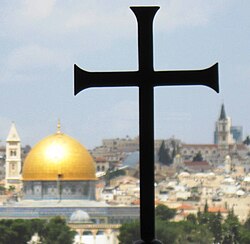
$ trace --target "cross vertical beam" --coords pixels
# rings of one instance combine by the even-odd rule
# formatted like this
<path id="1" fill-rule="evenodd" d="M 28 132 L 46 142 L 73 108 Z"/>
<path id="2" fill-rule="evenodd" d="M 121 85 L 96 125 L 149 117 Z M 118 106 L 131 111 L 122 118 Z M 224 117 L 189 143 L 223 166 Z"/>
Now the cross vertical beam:
<path id="1" fill-rule="evenodd" d="M 148 242 L 155 238 L 155 207 L 154 200 L 155 196 L 154 187 L 154 90 L 152 84 L 152 79 L 151 75 L 153 72 L 153 20 L 155 15 L 159 8 L 160 7 L 154 7 L 142 9 L 142 8 L 131 7 L 137 19 L 138 24 L 138 40 L 139 72 L 141 72 L 141 77 L 139 87 L 139 131 L 140 153 L 140 217 L 141 239 Z"/>
<path id="2" fill-rule="evenodd" d="M 86 88 L 95 87 L 110 87 L 133 86 L 139 87 L 139 107 L 140 159 L 140 209 L 141 231 L 141 240 L 136 243 L 161 243 L 155 240 L 154 191 L 154 104 L 153 106 L 154 99 L 153 95 L 155 86 L 191 85 L 203 85 L 211 88 L 218 92 L 218 64 L 204 70 L 172 71 L 154 71 L 153 64 L 153 19 L 159 7 L 131 7 L 136 17 L 138 24 L 138 37 L 139 67 L 138 71 L 108 72 L 87 72 L 74 65 L 75 95 Z"/>

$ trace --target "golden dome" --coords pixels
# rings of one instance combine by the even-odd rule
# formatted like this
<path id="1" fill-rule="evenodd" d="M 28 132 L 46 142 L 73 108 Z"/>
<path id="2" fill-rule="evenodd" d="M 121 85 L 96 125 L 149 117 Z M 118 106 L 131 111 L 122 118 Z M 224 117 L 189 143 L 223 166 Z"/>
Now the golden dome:
<path id="1" fill-rule="evenodd" d="M 79 142 L 67 135 L 60 132 L 60 127 L 56 133 L 45 138 L 35 145 L 33 149 L 29 153 L 24 161 L 23 170 L 22 176 L 24 181 L 31 181 L 35 180 L 44 181 L 53 181 L 58 180 L 58 176 L 62 180 L 96 180 L 95 173 L 95 164 L 93 159 L 89 153 Z"/>

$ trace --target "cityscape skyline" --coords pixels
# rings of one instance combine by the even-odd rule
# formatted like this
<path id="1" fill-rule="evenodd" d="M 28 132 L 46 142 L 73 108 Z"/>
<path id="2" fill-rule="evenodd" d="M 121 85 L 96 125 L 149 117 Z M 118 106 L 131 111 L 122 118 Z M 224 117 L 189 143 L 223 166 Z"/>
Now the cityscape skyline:
<path id="1" fill-rule="evenodd" d="M 23 143 L 33 145 L 49 134 L 56 132 L 56 125 L 59 118 L 62 124 L 62 131 L 76 138 L 89 149 L 101 144 L 102 138 L 130 137 L 138 136 L 138 88 L 90 89 L 74 97 L 73 92 L 73 64 L 90 71 L 137 70 L 137 24 L 129 6 L 134 5 L 134 1 L 125 1 L 118 3 L 112 0 L 107 3 L 96 1 L 76 1 L 73 6 L 71 1 L 25 1 L 6 2 L 1 4 L 0 24 L 1 32 L 0 80 L 3 91 L 0 96 L 2 107 L 0 118 L 0 138 L 2 142 L 6 139 L 11 121 L 15 121 L 19 133 Z M 250 114 L 246 105 L 250 86 L 248 81 L 250 73 L 249 41 L 250 34 L 249 25 L 250 21 L 248 11 L 250 3 L 243 0 L 240 5 L 232 1 L 213 1 L 209 3 L 196 0 L 188 1 L 180 0 L 176 1 L 140 1 L 140 5 L 157 5 L 161 7 L 156 15 L 154 23 L 154 46 L 155 70 L 204 69 L 219 61 L 220 95 L 205 87 L 177 87 L 155 88 L 155 138 L 167 138 L 174 136 L 188 143 L 212 143 L 215 122 L 218 118 L 221 104 L 224 102 L 227 114 L 232 118 L 233 125 L 243 126 L 244 139 L 250 132 Z"/>

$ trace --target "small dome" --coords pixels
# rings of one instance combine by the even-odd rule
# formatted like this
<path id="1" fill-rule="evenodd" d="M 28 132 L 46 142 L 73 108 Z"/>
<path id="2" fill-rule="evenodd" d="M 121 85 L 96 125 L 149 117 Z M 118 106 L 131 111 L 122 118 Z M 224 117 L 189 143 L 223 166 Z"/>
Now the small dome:
<path id="1" fill-rule="evenodd" d="M 82 210 L 75 210 L 77 211 L 73 212 L 70 218 L 70 221 L 68 222 L 73 223 L 91 223 L 90 217 L 89 217 L 88 213 Z"/>

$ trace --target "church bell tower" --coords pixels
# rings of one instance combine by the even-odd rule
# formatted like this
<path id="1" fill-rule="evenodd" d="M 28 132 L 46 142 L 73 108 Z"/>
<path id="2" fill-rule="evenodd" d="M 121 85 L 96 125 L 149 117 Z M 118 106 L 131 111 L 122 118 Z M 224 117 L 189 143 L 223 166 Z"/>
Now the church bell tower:
<path id="1" fill-rule="evenodd" d="M 227 150 L 229 145 L 233 144 L 234 142 L 233 135 L 232 137 L 231 130 L 231 121 L 230 117 L 226 116 L 226 114 L 224 104 L 222 104 L 219 118 L 217 122 L 216 123 L 214 137 L 214 143 L 217 144 L 218 144 L 219 148 L 222 149 Z"/>
<path id="2" fill-rule="evenodd" d="M 19 189 L 21 185 L 21 143 L 20 138 L 17 132 L 15 124 L 12 122 L 10 130 L 6 140 L 6 164 L 5 173 L 6 187 L 13 186 L 17 189 Z"/>

